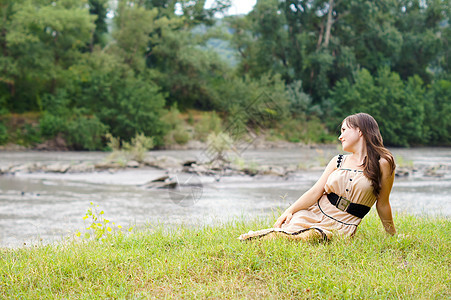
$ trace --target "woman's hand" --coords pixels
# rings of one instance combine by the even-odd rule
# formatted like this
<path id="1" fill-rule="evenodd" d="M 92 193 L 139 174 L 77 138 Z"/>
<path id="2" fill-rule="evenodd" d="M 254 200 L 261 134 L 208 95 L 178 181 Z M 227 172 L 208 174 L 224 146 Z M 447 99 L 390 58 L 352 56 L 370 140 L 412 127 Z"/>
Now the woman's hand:
<path id="1" fill-rule="evenodd" d="M 291 212 L 287 211 L 286 211 L 279 217 L 274 225 L 274 228 L 281 228 L 281 225 L 285 223 L 286 224 L 288 224 L 292 218 L 293 214 Z"/>

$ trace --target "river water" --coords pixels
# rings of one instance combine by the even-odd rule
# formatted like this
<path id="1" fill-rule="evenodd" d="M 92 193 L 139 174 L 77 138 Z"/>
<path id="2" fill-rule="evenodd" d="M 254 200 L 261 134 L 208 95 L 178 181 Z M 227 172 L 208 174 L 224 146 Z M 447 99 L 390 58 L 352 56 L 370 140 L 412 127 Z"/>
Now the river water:
<path id="1" fill-rule="evenodd" d="M 169 174 L 184 182 L 196 180 L 198 184 L 190 193 L 197 196 L 180 201 L 179 195 L 167 190 L 147 189 L 142 185 L 166 173 L 165 171 L 151 168 L 130 169 L 114 172 L 107 171 L 75 174 L 37 173 L 19 172 L 13 175 L 0 175 L 0 247 L 10 247 L 58 241 L 87 226 L 82 219 L 91 201 L 105 211 L 104 217 L 123 226 L 152 226 L 157 225 L 172 226 L 182 224 L 189 226 L 222 223 L 235 219 L 266 215 L 272 217 L 292 203 L 318 179 L 322 172 L 322 166 L 340 151 L 334 145 L 320 148 L 301 147 L 292 149 L 248 150 L 242 154 L 242 158 L 254 165 L 298 166 L 305 167 L 306 171 L 298 171 L 284 178 L 273 176 L 254 176 L 193 177 L 187 174 Z M 451 148 L 414 148 L 410 149 L 390 149 L 398 162 L 414 166 L 417 171 L 406 177 L 396 178 L 391 197 L 392 211 L 403 214 L 451 216 Z M 108 154 L 99 152 L 0 152 L 0 166 L 24 164 L 30 162 L 52 163 L 96 162 L 102 161 Z M 196 150 L 183 151 L 150 151 L 149 156 L 172 156 L 183 160 L 196 159 L 201 153 Z M 425 169 L 441 166 L 443 177 L 425 177 Z"/>

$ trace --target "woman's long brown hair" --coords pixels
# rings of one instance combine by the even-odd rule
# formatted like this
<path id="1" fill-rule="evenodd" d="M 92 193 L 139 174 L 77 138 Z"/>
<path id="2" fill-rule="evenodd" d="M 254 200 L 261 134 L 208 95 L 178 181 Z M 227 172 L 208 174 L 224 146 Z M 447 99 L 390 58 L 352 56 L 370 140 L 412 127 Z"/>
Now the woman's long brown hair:
<path id="1" fill-rule="evenodd" d="M 357 128 L 361 131 L 366 142 L 367 151 L 367 155 L 364 160 L 362 166 L 364 168 L 363 173 L 371 182 L 373 187 L 373 192 L 377 197 L 381 189 L 382 174 L 379 161 L 382 157 L 387 160 L 390 166 L 392 173 L 395 169 L 395 164 L 393 156 L 388 149 L 384 148 L 383 141 L 377 122 L 371 115 L 364 113 L 358 113 L 347 117 L 346 117 L 344 121 L 348 127 Z"/>

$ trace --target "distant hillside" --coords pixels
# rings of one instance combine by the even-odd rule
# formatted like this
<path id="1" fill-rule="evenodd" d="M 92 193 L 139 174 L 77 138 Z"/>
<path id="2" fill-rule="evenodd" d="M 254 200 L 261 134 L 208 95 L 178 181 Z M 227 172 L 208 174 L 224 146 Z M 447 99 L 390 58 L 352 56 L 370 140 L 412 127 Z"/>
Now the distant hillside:
<path id="1" fill-rule="evenodd" d="M 208 48 L 213 50 L 217 52 L 220 57 L 227 63 L 231 66 L 234 67 L 238 64 L 238 57 L 237 59 L 238 52 L 234 49 L 231 46 L 229 41 L 215 38 L 211 38 L 213 39 L 208 40 L 207 45 Z"/>
<path id="2" fill-rule="evenodd" d="M 206 42 L 207 49 L 210 49 L 218 53 L 219 56 L 228 64 L 233 67 L 237 65 L 239 60 L 238 59 L 238 51 L 233 48 L 228 40 L 224 39 L 216 38 L 211 38 Z M 192 32 L 200 35 L 206 34 L 208 30 L 216 30 L 224 32 L 231 34 L 233 33 L 233 29 L 229 28 L 223 21 L 222 19 L 218 19 L 215 25 L 211 28 L 208 27 L 202 24 L 195 27 Z"/>

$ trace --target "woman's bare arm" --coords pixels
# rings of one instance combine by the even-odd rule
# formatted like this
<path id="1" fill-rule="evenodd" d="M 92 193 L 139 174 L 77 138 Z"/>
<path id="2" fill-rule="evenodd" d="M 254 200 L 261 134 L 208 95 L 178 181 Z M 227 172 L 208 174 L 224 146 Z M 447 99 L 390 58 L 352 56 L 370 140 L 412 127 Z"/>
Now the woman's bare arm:
<path id="1" fill-rule="evenodd" d="M 391 208 L 389 201 L 389 196 L 393 185 L 394 179 L 394 170 L 392 173 L 389 163 L 385 159 L 381 159 L 380 163 L 382 175 L 381 189 L 376 203 L 376 208 L 379 216 L 386 232 L 390 234 L 390 235 L 394 235 L 396 232 L 393 220 Z"/>
<path id="2" fill-rule="evenodd" d="M 274 225 L 275 228 L 280 228 L 283 223 L 289 223 L 291 219 L 293 214 L 300 210 L 308 208 L 312 205 L 323 195 L 326 182 L 330 174 L 336 169 L 336 165 L 338 156 L 335 156 L 329 163 L 321 176 L 317 182 L 307 191 L 294 203 L 279 217 Z"/>

